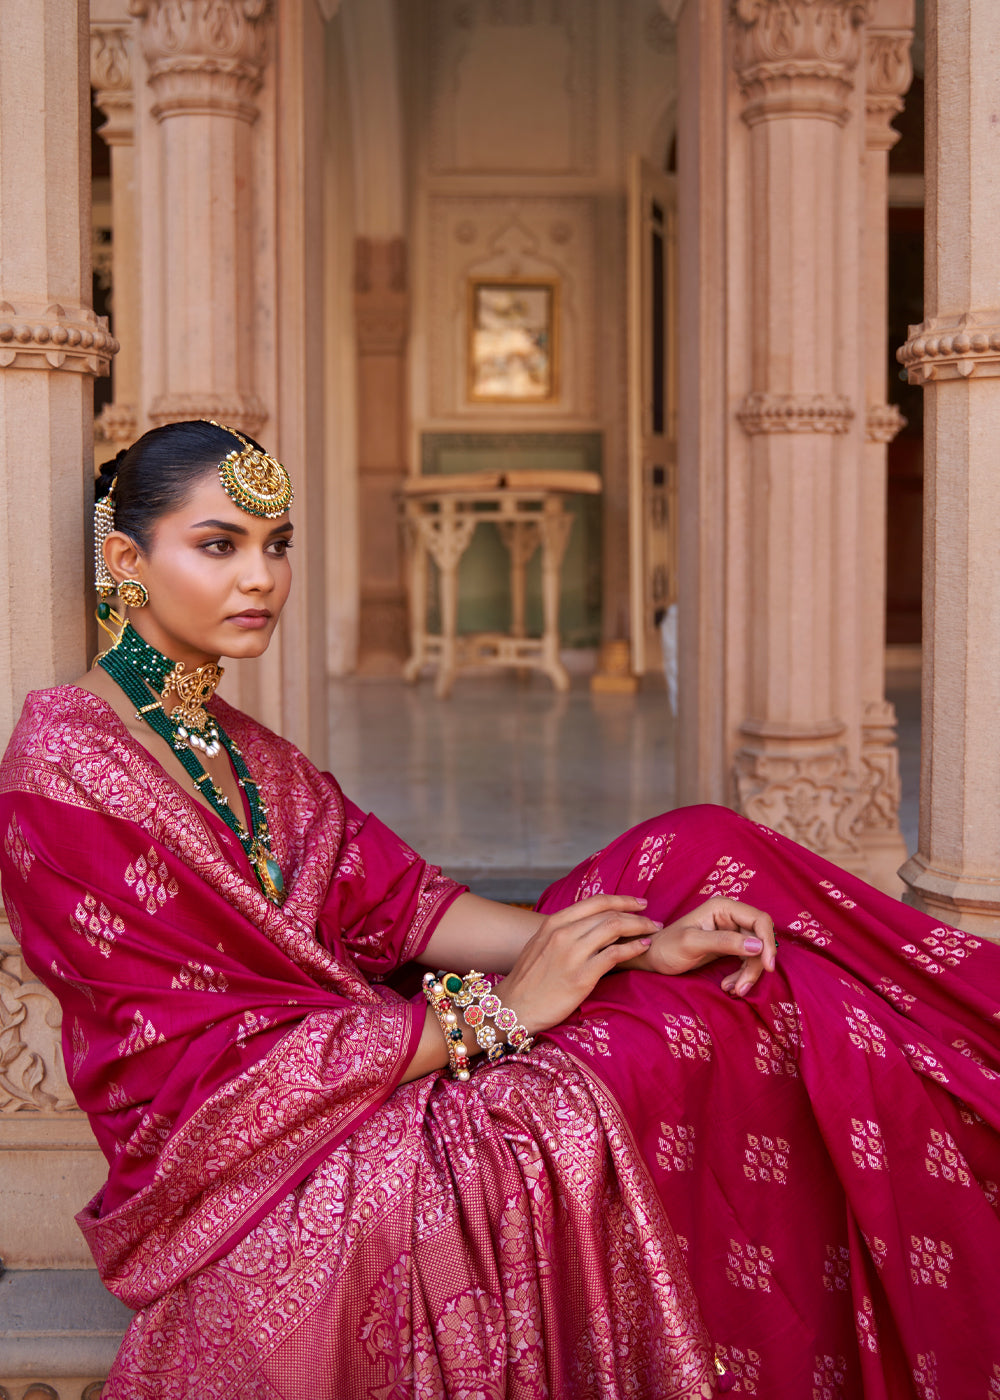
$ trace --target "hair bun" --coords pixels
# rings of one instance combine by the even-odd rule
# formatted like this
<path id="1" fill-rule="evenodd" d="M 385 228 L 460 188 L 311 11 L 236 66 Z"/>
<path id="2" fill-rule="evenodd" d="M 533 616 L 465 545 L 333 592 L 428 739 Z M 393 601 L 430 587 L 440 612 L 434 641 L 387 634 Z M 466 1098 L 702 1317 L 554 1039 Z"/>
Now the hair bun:
<path id="1" fill-rule="evenodd" d="M 115 458 L 102 463 L 99 468 L 95 486 L 95 499 L 101 499 L 109 493 L 117 476 L 123 460 L 129 448 L 123 448 L 116 454 Z"/>

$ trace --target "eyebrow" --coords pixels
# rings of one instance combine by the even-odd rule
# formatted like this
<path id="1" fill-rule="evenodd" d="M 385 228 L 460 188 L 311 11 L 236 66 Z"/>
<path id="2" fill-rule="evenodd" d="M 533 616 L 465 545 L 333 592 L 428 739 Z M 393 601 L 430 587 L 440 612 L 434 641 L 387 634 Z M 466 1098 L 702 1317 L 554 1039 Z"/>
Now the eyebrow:
<path id="1" fill-rule="evenodd" d="M 228 522 L 212 519 L 194 523 L 190 528 L 194 529 L 203 528 L 213 528 L 225 532 L 244 536 L 248 534 L 246 527 Z M 278 526 L 269 532 L 269 537 L 284 533 L 290 533 L 294 528 L 291 522 L 287 522 L 283 525 Z"/>

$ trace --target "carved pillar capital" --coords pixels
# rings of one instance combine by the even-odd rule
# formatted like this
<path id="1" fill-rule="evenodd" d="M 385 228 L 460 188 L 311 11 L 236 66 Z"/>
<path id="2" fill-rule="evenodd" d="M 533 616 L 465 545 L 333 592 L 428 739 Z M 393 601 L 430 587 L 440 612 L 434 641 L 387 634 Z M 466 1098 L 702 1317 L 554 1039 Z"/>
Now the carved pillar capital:
<path id="1" fill-rule="evenodd" d="M 252 123 L 259 113 L 254 99 L 262 84 L 271 0 L 203 0 L 196 4 L 186 0 L 129 0 L 129 13 L 140 18 L 143 50 L 149 64 L 148 81 L 157 98 L 151 114 L 160 121 L 177 114 L 228 115 Z"/>
<path id="2" fill-rule="evenodd" d="M 109 146 L 134 144 L 134 79 L 132 59 L 132 26 L 125 24 L 95 21 L 91 25 L 91 83 L 95 91 L 95 102 L 107 119 L 100 129 L 100 135 Z"/>
<path id="3" fill-rule="evenodd" d="M 913 34 L 911 29 L 882 29 L 868 28 L 865 37 L 866 82 L 866 144 L 870 149 L 890 150 L 901 136 L 891 125 L 893 117 L 903 109 L 903 97 L 912 82 L 913 74 L 910 51 Z"/>
<path id="4" fill-rule="evenodd" d="M 867 0 L 732 0 L 731 15 L 735 31 L 734 64 L 746 103 L 742 115 L 749 126 L 774 117 L 818 117 L 844 124 L 849 114 L 848 99 L 853 86 L 853 73 L 861 56 L 863 27 L 867 11 Z"/>

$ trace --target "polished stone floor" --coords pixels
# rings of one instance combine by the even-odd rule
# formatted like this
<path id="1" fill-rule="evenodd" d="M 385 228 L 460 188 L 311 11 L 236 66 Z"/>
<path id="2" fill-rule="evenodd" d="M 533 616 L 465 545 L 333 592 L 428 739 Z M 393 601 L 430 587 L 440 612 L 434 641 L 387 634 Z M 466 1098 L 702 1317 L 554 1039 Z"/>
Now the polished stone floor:
<path id="1" fill-rule="evenodd" d="M 674 805 L 674 726 L 663 688 L 653 683 L 634 697 L 592 696 L 585 676 L 575 676 L 570 692 L 559 696 L 541 676 L 520 680 L 512 673 L 460 678 L 449 701 L 435 700 L 429 680 L 416 685 L 351 678 L 335 682 L 331 688 L 332 766 L 345 791 L 358 805 L 375 812 L 419 851 L 485 895 L 513 900 L 534 898 L 547 883 L 629 826 Z M 900 717 L 900 756 L 903 785 L 902 824 L 909 850 L 915 849 L 919 771 L 919 691 L 910 686 L 892 691 Z"/>

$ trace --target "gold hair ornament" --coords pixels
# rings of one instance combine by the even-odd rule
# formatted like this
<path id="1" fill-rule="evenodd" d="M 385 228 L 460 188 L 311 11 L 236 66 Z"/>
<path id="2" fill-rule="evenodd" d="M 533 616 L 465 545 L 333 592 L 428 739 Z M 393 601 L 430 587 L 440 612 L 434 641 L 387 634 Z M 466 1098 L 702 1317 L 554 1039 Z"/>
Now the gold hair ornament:
<path id="1" fill-rule="evenodd" d="M 213 420 L 204 420 L 228 432 L 243 444 L 242 449 L 231 451 L 218 466 L 220 481 L 225 492 L 241 510 L 255 516 L 270 519 L 279 517 L 289 509 L 294 498 L 293 490 L 289 474 L 283 465 L 261 449 L 257 448 L 236 430 Z"/>
<path id="2" fill-rule="evenodd" d="M 108 537 L 115 529 L 115 511 L 113 497 L 115 482 L 113 479 L 111 487 L 106 495 L 96 502 L 94 508 L 94 546 L 95 568 L 95 588 L 100 599 L 104 600 L 114 595 L 116 591 L 116 584 L 108 568 L 104 555 L 104 544 Z"/>

